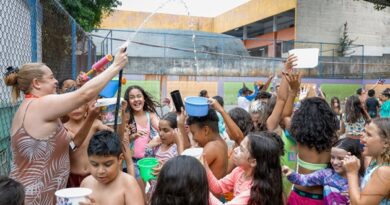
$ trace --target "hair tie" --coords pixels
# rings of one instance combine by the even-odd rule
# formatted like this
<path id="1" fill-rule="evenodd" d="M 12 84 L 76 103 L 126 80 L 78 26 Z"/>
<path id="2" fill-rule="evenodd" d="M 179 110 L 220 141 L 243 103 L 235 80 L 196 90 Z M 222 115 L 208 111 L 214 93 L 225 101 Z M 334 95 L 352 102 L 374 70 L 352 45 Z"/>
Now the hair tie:
<path id="1" fill-rule="evenodd" d="M 18 73 L 19 72 L 19 68 L 17 67 L 10 66 L 5 69 L 7 70 L 6 73 L 3 75 L 8 76 L 13 73 Z"/>

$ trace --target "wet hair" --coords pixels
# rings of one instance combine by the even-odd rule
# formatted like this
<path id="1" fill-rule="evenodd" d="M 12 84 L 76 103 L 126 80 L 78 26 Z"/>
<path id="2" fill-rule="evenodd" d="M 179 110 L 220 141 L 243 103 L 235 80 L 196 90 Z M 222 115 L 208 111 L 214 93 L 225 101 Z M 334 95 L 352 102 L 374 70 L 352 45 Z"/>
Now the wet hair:
<path id="1" fill-rule="evenodd" d="M 213 96 L 212 98 L 216 100 L 223 108 L 224 105 L 224 101 L 222 97 L 217 95 L 218 96 Z"/>
<path id="2" fill-rule="evenodd" d="M 177 128 L 177 114 L 174 112 L 168 112 L 168 113 L 164 115 L 161 119 L 162 120 L 168 121 L 169 122 L 169 126 L 173 129 Z"/>
<path id="3" fill-rule="evenodd" d="M 390 118 L 374 118 L 371 123 L 374 123 L 378 129 L 378 134 L 383 141 L 389 145 L 390 145 Z M 382 152 L 382 159 L 386 162 L 390 162 L 390 150 L 386 150 L 383 154 Z M 386 148 L 389 149 L 390 149 L 390 148 Z"/>
<path id="4" fill-rule="evenodd" d="M 359 140 L 350 138 L 348 136 L 337 141 L 333 146 L 335 148 L 337 148 L 345 150 L 345 151 L 350 153 L 358 158 L 361 162 L 361 164 L 364 164 L 363 161 L 362 153 Z M 362 176 L 364 175 L 364 166 L 361 166 L 359 170 L 359 175 Z"/>
<path id="5" fill-rule="evenodd" d="M 189 156 L 182 155 L 170 159 L 164 164 L 158 178 L 156 188 L 151 198 L 151 205 L 209 205 L 209 190 L 207 174 L 203 166 L 196 158 Z"/>
<path id="6" fill-rule="evenodd" d="M 265 91 L 261 91 L 256 95 L 255 100 L 266 99 L 270 99 L 272 96 L 272 94 L 268 92 Z"/>
<path id="7" fill-rule="evenodd" d="M 272 137 L 270 132 L 260 132 L 258 133 L 250 133 L 247 135 L 248 141 L 248 150 L 252 158 L 256 160 L 256 165 L 253 171 L 253 183 L 250 192 L 250 197 L 247 205 L 271 204 L 276 205 L 283 205 L 283 191 L 282 178 L 280 158 L 280 144 Z"/>
<path id="8" fill-rule="evenodd" d="M 219 133 L 219 129 L 218 124 L 219 119 L 215 110 L 211 109 L 209 109 L 208 113 L 206 116 L 198 117 L 193 116 L 189 116 L 187 120 L 187 125 L 197 124 L 200 128 L 202 128 L 206 126 L 207 126 L 214 132 Z"/>
<path id="9" fill-rule="evenodd" d="M 208 93 L 207 90 L 201 90 L 199 94 L 200 97 L 206 97 Z"/>
<path id="10" fill-rule="evenodd" d="M 290 134 L 295 138 L 297 142 L 310 148 L 315 148 L 317 152 L 328 151 L 330 150 L 332 145 L 337 139 L 338 120 L 336 115 L 325 100 L 321 98 L 317 97 L 311 97 L 313 98 L 308 98 L 302 101 L 300 108 L 295 112 L 292 118 L 290 130 Z"/>
<path id="11" fill-rule="evenodd" d="M 345 112 L 346 122 L 350 123 L 354 123 L 358 121 L 363 116 L 364 111 L 360 100 L 356 95 L 353 95 L 349 97 L 348 98 L 345 105 Z"/>
<path id="12" fill-rule="evenodd" d="M 250 114 L 244 109 L 239 107 L 234 107 L 236 108 L 231 109 L 228 113 L 231 118 L 240 129 L 242 132 L 245 137 L 253 128 L 253 125 Z"/>
<path id="13" fill-rule="evenodd" d="M 253 101 L 250 106 L 249 111 L 250 114 L 255 113 L 259 114 L 259 116 L 258 123 L 256 127 L 254 127 L 254 130 L 261 131 L 266 131 L 267 129 L 267 121 L 270 116 L 271 115 L 276 103 L 276 96 L 271 96 L 271 97 L 267 102 L 261 101 Z"/>
<path id="14" fill-rule="evenodd" d="M 2 205 L 22 205 L 24 204 L 25 196 L 25 192 L 24 188 L 22 184 L 8 177 L 4 176 L 0 176 L 0 194 L 1 192 L 0 203 Z"/>
<path id="15" fill-rule="evenodd" d="M 17 103 L 16 102 L 20 96 L 20 94 L 21 90 L 24 94 L 28 94 L 31 92 L 33 79 L 40 79 L 44 76 L 44 72 L 41 67 L 47 66 L 45 64 L 41 63 L 28 63 L 26 64 L 25 64 L 19 69 L 11 67 L 15 71 L 11 72 L 7 72 L 5 76 L 4 77 L 4 81 L 7 86 L 12 86 L 12 93 L 11 100 L 13 103 Z"/>
<path id="16" fill-rule="evenodd" d="M 146 111 L 150 112 L 155 113 L 157 114 L 156 107 L 160 106 L 160 104 L 156 101 L 153 98 L 151 94 L 147 92 L 141 87 L 137 85 L 132 85 L 127 88 L 125 92 L 124 98 L 128 104 L 127 108 L 127 112 L 133 113 L 132 112 L 129 99 L 129 95 L 130 91 L 134 89 L 138 89 L 142 94 L 145 102 L 144 101 L 144 105 L 143 110 Z"/>
<path id="17" fill-rule="evenodd" d="M 374 97 L 375 95 L 375 90 L 374 89 L 370 89 L 369 91 L 368 89 L 368 96 L 370 97 Z"/>
<path id="18" fill-rule="evenodd" d="M 119 156 L 122 152 L 120 140 L 118 135 L 114 132 L 106 130 L 96 132 L 92 137 L 89 143 L 88 150 L 87 149 L 88 156 L 94 156 L 92 155 L 101 156 L 114 156 L 119 157 Z"/>
<path id="19" fill-rule="evenodd" d="M 361 95 L 362 94 L 364 89 L 362 88 L 358 88 L 356 91 L 357 96 L 358 95 Z"/>

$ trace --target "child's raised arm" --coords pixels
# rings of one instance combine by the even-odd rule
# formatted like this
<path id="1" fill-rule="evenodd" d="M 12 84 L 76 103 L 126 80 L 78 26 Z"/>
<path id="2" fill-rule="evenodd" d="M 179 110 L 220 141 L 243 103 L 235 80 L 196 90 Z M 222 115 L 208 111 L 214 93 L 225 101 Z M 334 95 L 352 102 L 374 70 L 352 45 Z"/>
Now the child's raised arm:
<path id="1" fill-rule="evenodd" d="M 244 135 L 240 129 L 236 124 L 231 118 L 229 115 L 223 108 L 215 99 L 211 98 L 209 98 L 210 106 L 222 115 L 224 121 L 226 126 L 226 131 L 230 139 L 234 141 L 238 144 L 240 144 L 242 140 L 243 140 L 245 136 Z"/>
<path id="2" fill-rule="evenodd" d="M 282 75 L 282 79 L 280 85 L 279 91 L 277 94 L 277 98 L 275 106 L 271 114 L 267 120 L 266 124 L 269 131 L 271 131 L 275 130 L 278 126 L 282 118 L 282 114 L 288 95 L 289 86 L 285 75 Z M 286 64 L 285 65 L 285 71 L 287 72 L 291 72 L 292 68 L 294 65 L 294 61 L 295 57 L 292 55 L 290 55 L 287 60 Z"/>
<path id="3" fill-rule="evenodd" d="M 189 138 L 185 130 L 185 124 L 186 114 L 183 108 L 180 109 L 182 109 L 180 113 L 177 113 L 177 126 L 178 130 L 179 131 L 175 130 L 175 135 L 176 139 L 175 139 L 177 147 L 178 154 L 181 155 L 182 152 L 186 149 L 191 147 L 190 139 Z"/>
<path id="4" fill-rule="evenodd" d="M 75 135 L 74 138 L 74 144 L 78 147 L 82 145 L 88 135 L 89 132 L 95 120 L 99 114 L 100 112 L 100 108 L 96 107 L 95 107 L 94 103 L 92 103 L 90 102 L 88 109 L 89 111 L 87 117 L 84 121 L 82 125 Z"/>

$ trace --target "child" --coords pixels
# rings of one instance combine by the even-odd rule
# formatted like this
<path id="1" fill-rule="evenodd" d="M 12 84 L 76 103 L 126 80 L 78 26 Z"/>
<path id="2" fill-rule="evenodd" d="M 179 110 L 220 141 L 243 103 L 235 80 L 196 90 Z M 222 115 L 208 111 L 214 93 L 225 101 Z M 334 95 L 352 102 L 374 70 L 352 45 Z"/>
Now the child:
<path id="1" fill-rule="evenodd" d="M 101 130 L 112 130 L 111 128 L 103 124 L 100 120 L 96 119 L 100 112 L 98 107 L 95 107 L 93 102 L 88 103 L 90 104 L 86 104 L 68 114 L 69 120 L 68 122 L 64 124 L 65 127 L 75 141 L 82 141 L 80 146 L 78 146 L 75 150 L 70 152 L 70 160 L 71 168 L 69 177 L 67 187 L 79 187 L 81 182 L 84 178 L 90 174 L 88 158 L 87 151 L 88 144 L 93 134 Z"/>
<path id="2" fill-rule="evenodd" d="M 143 195 L 134 177 L 121 171 L 121 166 L 123 157 L 120 140 L 116 133 L 109 131 L 100 131 L 95 133 L 90 142 L 88 148 L 88 159 L 89 157 L 91 175 L 84 179 L 80 186 L 92 189 L 93 191 L 89 198 L 97 203 L 95 204 L 108 205 L 144 205 Z"/>
<path id="3" fill-rule="evenodd" d="M 282 153 L 281 149 L 282 145 L 275 141 L 272 133 L 268 132 L 261 132 L 259 133 L 249 133 L 241 143 L 239 147 L 235 148 L 234 153 L 234 162 L 237 167 L 229 174 L 222 179 L 217 180 L 205 162 L 204 165 L 206 170 L 210 189 L 212 193 L 217 194 L 226 193 L 230 191 L 234 191 L 234 199 L 224 204 L 236 205 L 240 204 L 251 205 L 264 204 L 283 205 L 283 197 L 282 176 L 280 162 L 280 157 Z M 210 204 L 214 205 L 223 204 L 217 198 L 210 194 Z"/>
<path id="4" fill-rule="evenodd" d="M 75 87 L 76 87 L 76 81 L 72 80 L 74 79 L 68 78 L 66 78 L 64 79 L 60 81 L 59 81 L 58 85 L 58 89 L 59 93 L 65 93 L 65 92 L 68 88 Z"/>
<path id="5" fill-rule="evenodd" d="M 307 175 L 297 173 L 293 171 L 287 166 L 283 166 L 283 172 L 287 177 L 288 180 L 294 184 L 297 184 L 303 186 L 316 186 L 320 185 L 324 187 L 323 192 L 324 199 L 324 203 L 328 205 L 339 204 L 349 204 L 348 189 L 348 182 L 346 178 L 346 174 L 345 170 L 342 166 L 342 161 L 348 153 L 352 154 L 361 160 L 361 153 L 359 144 L 356 140 L 349 138 L 344 138 L 337 141 L 331 150 L 331 159 L 330 161 L 332 168 L 326 168 Z M 360 177 L 363 171 L 364 170 L 360 169 Z"/>
<path id="6" fill-rule="evenodd" d="M 126 123 L 130 126 L 130 131 L 131 149 L 133 152 L 133 161 L 135 166 L 136 177 L 139 178 L 139 171 L 137 166 L 137 161 L 145 157 L 151 156 L 155 153 L 151 153 L 151 148 L 159 144 L 159 142 L 157 144 L 153 144 L 153 140 L 159 141 L 158 137 L 158 125 L 159 120 L 155 109 L 158 103 L 154 101 L 150 94 L 145 91 L 144 89 L 139 86 L 134 85 L 128 87 L 125 93 L 124 99 L 126 100 L 127 104 L 127 110 L 129 122 Z M 141 186 L 143 182 L 139 180 Z"/>
<path id="7" fill-rule="evenodd" d="M 380 112 L 380 117 L 383 118 L 390 118 L 390 88 L 386 88 L 381 94 L 381 101 L 384 103 L 381 105 Z"/>
<path id="8" fill-rule="evenodd" d="M 0 203 L 2 205 L 24 205 L 25 193 L 23 185 L 16 181 L 10 178 L 4 176 L 0 176 L 0 194 L 1 192 Z"/>
<path id="9" fill-rule="evenodd" d="M 151 200 L 151 205 L 168 205 L 172 204 L 181 205 L 209 205 L 209 191 L 206 172 L 200 162 L 195 158 L 190 156 L 186 156 L 178 156 L 171 159 L 166 162 L 161 170 L 157 183 L 156 189 Z"/>
<path id="10" fill-rule="evenodd" d="M 202 117 L 188 116 L 187 123 L 193 136 L 193 140 L 201 147 L 203 148 L 203 152 L 210 168 L 215 176 L 219 179 L 226 175 L 227 168 L 228 162 L 228 151 L 226 142 L 221 138 L 219 134 L 218 123 L 218 117 L 215 110 L 209 108 L 208 114 Z"/>
<path id="11" fill-rule="evenodd" d="M 356 156 L 347 155 L 343 161 L 343 165 L 346 170 L 347 174 L 351 204 L 358 205 L 365 205 L 378 204 L 382 205 L 386 204 L 390 204 L 389 196 L 390 190 L 390 119 L 375 119 L 365 127 L 365 133 L 360 141 L 364 146 L 362 155 L 372 157 L 372 161 L 366 170 L 360 188 L 359 183 L 358 172 L 362 164 Z"/>
<path id="12" fill-rule="evenodd" d="M 345 105 L 345 112 L 342 116 L 341 121 L 341 134 L 345 133 L 347 138 L 348 137 L 355 139 L 360 139 L 360 138 L 364 131 L 364 127 L 366 123 L 366 122 L 370 121 L 370 117 L 369 117 L 360 101 L 358 96 L 352 96 L 348 97 L 348 98 Z"/>

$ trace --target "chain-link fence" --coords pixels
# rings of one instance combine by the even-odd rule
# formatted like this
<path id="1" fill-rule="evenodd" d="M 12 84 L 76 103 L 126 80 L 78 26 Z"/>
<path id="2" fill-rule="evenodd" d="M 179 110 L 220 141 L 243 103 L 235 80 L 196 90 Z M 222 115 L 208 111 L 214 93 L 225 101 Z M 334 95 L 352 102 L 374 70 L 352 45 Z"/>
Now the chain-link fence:
<path id="1" fill-rule="evenodd" d="M 9 66 L 14 66 L 19 67 L 24 64 L 30 62 L 44 62 L 51 68 L 58 80 L 66 78 L 75 78 L 78 72 L 88 70 L 95 59 L 95 47 L 90 38 L 77 24 L 73 18 L 68 14 L 56 0 L 15 0 L 9 1 L 1 0 L 0 5 L 0 76 L 3 80 L 5 70 Z M 15 105 L 11 103 L 10 94 L 11 89 L 5 85 L 1 79 L 0 87 L 0 175 L 6 175 L 9 173 L 11 156 L 10 149 L 10 130 L 12 118 L 18 107 L 18 104 Z"/>
<path id="2" fill-rule="evenodd" d="M 389 78 L 390 56 L 365 56 L 364 45 L 352 45 L 342 48 L 339 43 L 288 41 L 258 38 L 248 38 L 244 40 L 227 35 L 196 31 L 143 29 L 137 32 L 133 30 L 120 30 L 98 29 L 93 32 L 93 40 L 97 46 L 97 55 L 103 55 L 114 52 L 124 41 L 129 40 L 133 42 L 128 49 L 128 54 L 132 57 L 129 68 L 124 71 L 128 74 L 145 74 L 213 76 L 249 77 L 266 76 L 279 70 L 283 67 L 283 61 L 288 55 L 288 50 L 299 48 L 319 48 L 319 64 L 315 68 L 301 70 L 305 77 L 314 78 L 353 79 L 366 79 Z"/>

